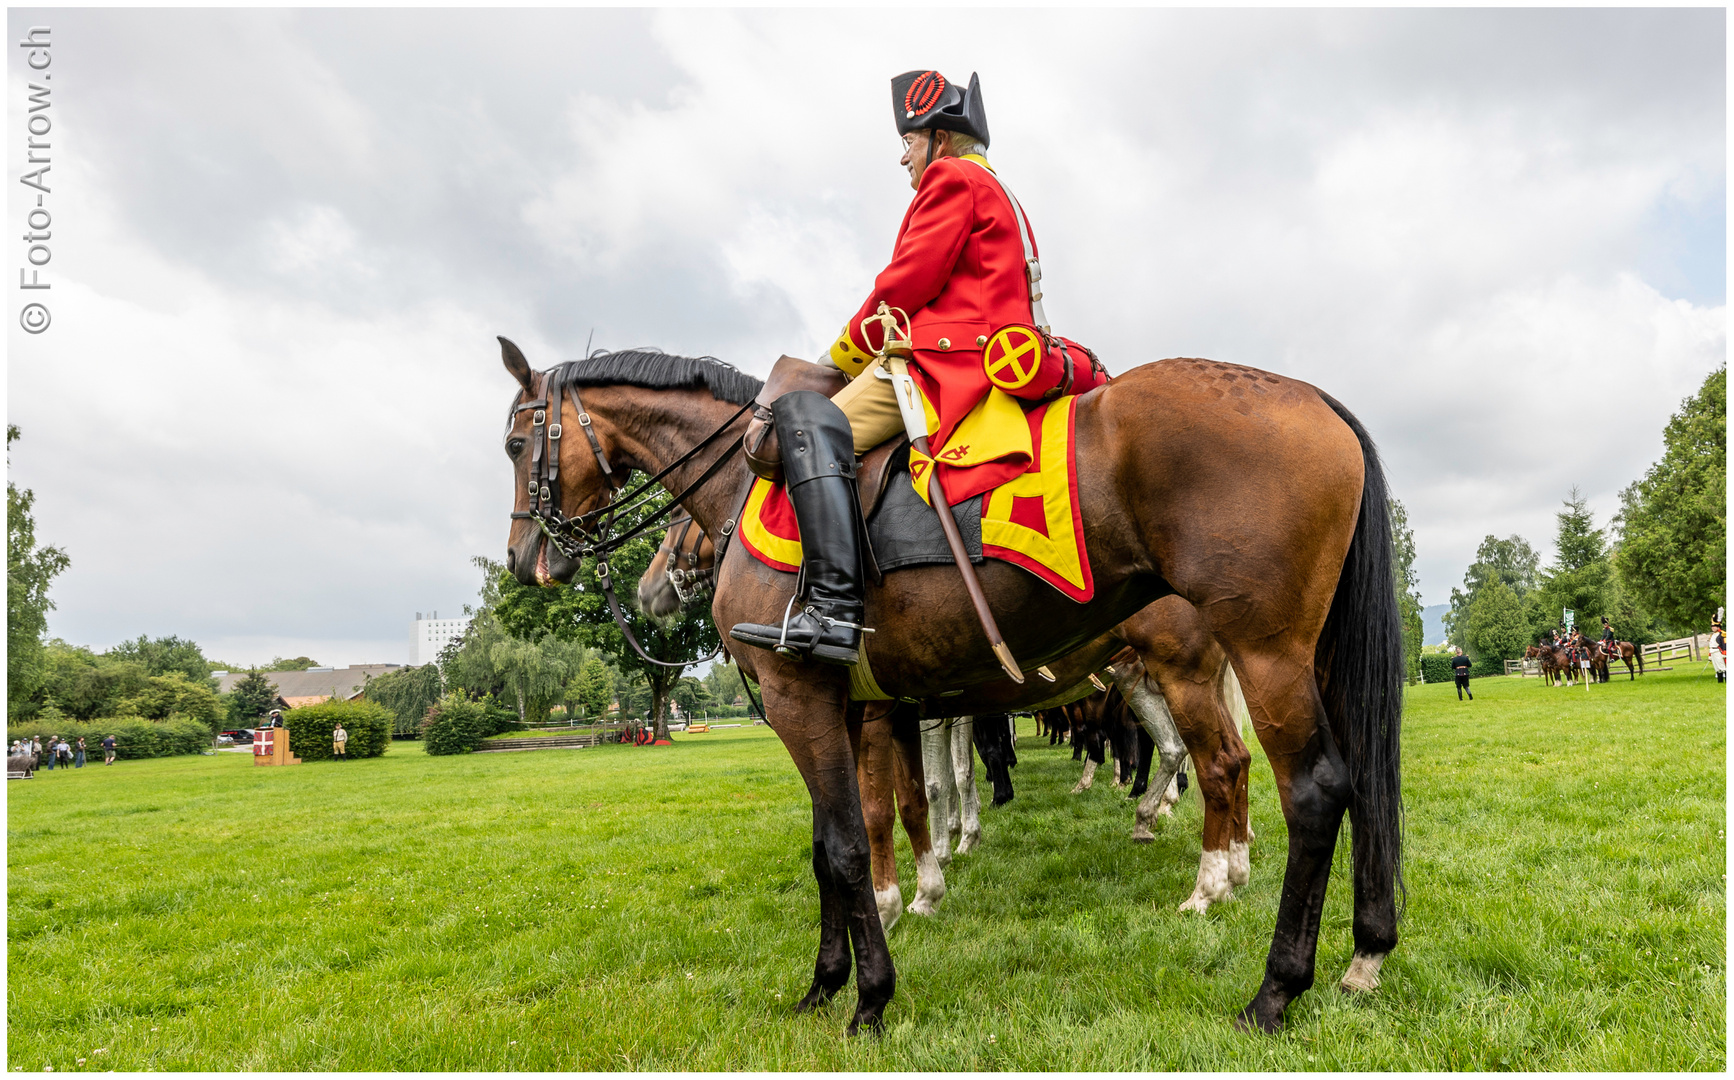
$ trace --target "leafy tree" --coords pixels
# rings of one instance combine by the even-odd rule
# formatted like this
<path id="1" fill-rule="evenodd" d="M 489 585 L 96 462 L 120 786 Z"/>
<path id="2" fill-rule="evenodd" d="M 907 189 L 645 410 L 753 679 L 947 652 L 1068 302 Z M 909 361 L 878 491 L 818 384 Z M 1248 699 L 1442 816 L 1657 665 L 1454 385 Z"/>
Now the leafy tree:
<path id="1" fill-rule="evenodd" d="M 1401 620 L 1403 647 L 1409 679 L 1412 685 L 1420 676 L 1419 660 L 1423 635 L 1422 602 L 1418 587 L 1418 575 L 1415 567 L 1416 549 L 1412 530 L 1407 520 L 1406 508 L 1399 500 L 1391 499 L 1388 504 L 1393 536 L 1393 563 Z"/>
<path id="2" fill-rule="evenodd" d="M 9 480 L 7 486 L 8 516 L 8 652 L 7 686 L 9 715 L 15 715 L 20 707 L 40 703 L 36 692 L 41 684 L 42 637 L 46 630 L 46 612 L 55 606 L 47 594 L 53 580 L 70 566 L 69 556 L 57 546 L 37 546 L 33 514 L 34 492 L 29 489 L 20 490 Z M 21 434 L 15 425 L 6 426 L 7 449 Z"/>
<path id="3" fill-rule="evenodd" d="M 601 649 L 612 657 L 619 670 L 643 681 L 649 693 L 648 711 L 659 739 L 667 736 L 666 703 L 685 666 L 663 667 L 645 662 L 628 645 L 616 625 L 597 578 L 595 560 L 585 559 L 571 585 L 552 588 L 523 586 L 502 567 L 487 560 L 477 560 L 492 570 L 499 600 L 495 610 L 503 626 L 518 637 L 535 638 L 543 631 Z M 680 611 L 662 620 L 639 611 L 634 603 L 635 585 L 655 554 L 658 537 L 645 535 L 627 543 L 608 557 L 618 593 L 622 593 L 622 614 L 635 637 L 652 657 L 668 663 L 693 664 L 721 644 L 706 608 L 699 607 Z M 624 519 L 617 524 L 624 532 L 638 523 Z M 623 709 L 627 704 L 627 695 L 620 695 Z"/>
<path id="4" fill-rule="evenodd" d="M 1463 646 L 1467 652 L 1474 652 L 1466 622 L 1470 608 L 1480 591 L 1495 580 L 1506 585 L 1521 602 L 1537 588 L 1539 581 L 1539 556 L 1526 540 L 1515 534 L 1503 539 L 1487 535 L 1478 548 L 1475 559 L 1466 572 L 1463 589 L 1452 589 L 1451 609 L 1444 618 L 1452 644 Z"/>
<path id="5" fill-rule="evenodd" d="M 273 707 L 277 697 L 277 686 L 269 681 L 263 672 L 256 668 L 251 670 L 233 686 L 228 696 L 229 722 L 237 728 L 252 728 Z"/>
<path id="6" fill-rule="evenodd" d="M 495 593 L 490 575 L 484 584 L 483 595 L 484 605 L 477 611 L 465 605 L 465 613 L 473 616 L 463 632 L 447 644 L 439 654 L 438 665 L 448 689 L 460 691 L 474 698 L 502 696 L 506 691 L 506 681 L 491 659 L 493 646 L 509 637 L 491 608 L 490 597 Z"/>
<path id="7" fill-rule="evenodd" d="M 203 678 L 196 682 L 188 678 L 184 671 L 173 670 L 164 675 L 148 677 L 141 688 L 119 701 L 115 710 L 116 715 L 135 715 L 154 720 L 165 719 L 175 714 L 204 722 L 215 732 L 218 724 L 225 716 L 225 709 L 216 692 L 207 685 L 208 680 Z"/>
<path id="8" fill-rule="evenodd" d="M 510 636 L 493 644 L 489 653 L 490 661 L 503 677 L 515 703 L 520 723 L 545 723 L 552 702 L 564 700 L 566 686 L 577 674 L 572 665 L 571 650 L 549 634 L 539 642 Z"/>
<path id="9" fill-rule="evenodd" d="M 273 672 L 304 671 L 321 666 L 318 662 L 306 656 L 301 656 L 291 659 L 287 659 L 280 657 L 273 658 L 264 670 Z"/>
<path id="10" fill-rule="evenodd" d="M 141 635 L 135 640 L 122 643 L 107 651 L 103 657 L 140 663 L 151 676 L 163 676 L 174 670 L 183 673 L 189 681 L 202 684 L 211 682 L 210 672 L 215 669 L 205 658 L 197 643 L 172 636 L 153 639 Z"/>
<path id="11" fill-rule="evenodd" d="M 56 659 L 56 675 L 60 677 L 50 689 L 51 701 L 69 715 L 82 720 L 115 715 L 137 715 L 126 702 L 145 692 L 151 678 L 143 665 L 133 661 L 116 661 L 100 657 L 87 664 L 88 650 L 64 649 Z"/>
<path id="12" fill-rule="evenodd" d="M 576 681 L 576 699 L 586 719 L 601 719 L 613 699 L 612 679 L 607 665 L 599 655 L 592 654 L 584 663 Z"/>
<path id="13" fill-rule="evenodd" d="M 684 714 L 689 716 L 704 709 L 712 703 L 710 692 L 704 682 L 693 676 L 683 676 L 670 691 L 670 697 L 680 707 Z"/>
<path id="14" fill-rule="evenodd" d="M 394 718 L 393 732 L 397 734 L 412 734 L 417 732 L 427 709 L 440 699 L 442 688 L 441 674 L 437 664 L 429 664 L 390 671 L 368 680 L 365 686 L 365 698 L 382 706 L 391 712 Z"/>
<path id="15" fill-rule="evenodd" d="M 1574 486 L 1564 504 L 1565 509 L 1557 514 L 1556 562 L 1544 572 L 1531 609 L 1531 634 L 1538 636 L 1561 621 L 1564 608 L 1574 611 L 1575 624 L 1591 634 L 1603 614 L 1611 616 L 1614 610 L 1614 580 L 1604 531 L 1594 525 L 1593 516 L 1582 493 Z"/>
<path id="16" fill-rule="evenodd" d="M 1464 630 L 1470 645 L 1465 648 L 1477 658 L 1513 659 L 1521 657 L 1531 640 L 1528 620 L 1524 604 L 1513 590 L 1502 580 L 1495 578 L 1478 591 L 1468 610 Z"/>
<path id="17" fill-rule="evenodd" d="M 1696 395 L 1685 400 L 1664 431 L 1664 455 L 1641 479 L 1621 492 L 1622 510 L 1615 524 L 1621 533 L 1616 558 L 1620 578 L 1627 588 L 1666 622 L 1681 630 L 1701 627 L 1726 601 L 1726 367 L 1710 373 Z"/>

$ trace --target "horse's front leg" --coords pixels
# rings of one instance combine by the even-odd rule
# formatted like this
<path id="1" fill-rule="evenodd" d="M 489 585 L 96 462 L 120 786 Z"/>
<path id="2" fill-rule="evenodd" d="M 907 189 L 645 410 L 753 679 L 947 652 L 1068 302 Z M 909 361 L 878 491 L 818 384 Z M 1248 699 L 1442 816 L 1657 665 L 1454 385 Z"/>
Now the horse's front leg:
<path id="1" fill-rule="evenodd" d="M 960 836 L 955 853 L 963 856 L 981 842 L 981 828 L 979 810 L 979 793 L 976 787 L 974 772 L 973 728 L 977 717 L 958 718 L 948 729 L 950 762 L 958 799 Z"/>
<path id="2" fill-rule="evenodd" d="M 857 785 L 861 795 L 863 815 L 871 856 L 874 898 L 883 928 L 887 933 L 893 928 L 903 910 L 899 885 L 893 831 L 897 808 L 896 804 L 890 710 L 881 703 L 874 703 L 874 708 L 865 711 L 859 703 L 850 705 L 849 731 L 856 762 Z"/>
<path id="3" fill-rule="evenodd" d="M 801 1011 L 825 1002 L 848 981 L 851 951 L 858 978 L 858 1005 L 847 1031 L 855 1035 L 863 1025 L 876 1032 L 882 1025 L 882 1012 L 895 990 L 895 972 L 873 894 L 870 852 L 846 718 L 848 685 L 841 669 L 776 661 L 761 665 L 767 715 L 776 717 L 776 730 L 807 784 L 814 808 L 813 865 L 821 896 L 821 937 L 812 986 L 796 1008 Z"/>
<path id="4" fill-rule="evenodd" d="M 950 864 L 953 839 L 953 820 L 957 817 L 955 781 L 951 771 L 949 751 L 949 726 L 954 722 L 949 719 L 921 719 L 919 735 L 923 774 L 926 788 L 931 846 L 938 865 L 942 869 Z"/>

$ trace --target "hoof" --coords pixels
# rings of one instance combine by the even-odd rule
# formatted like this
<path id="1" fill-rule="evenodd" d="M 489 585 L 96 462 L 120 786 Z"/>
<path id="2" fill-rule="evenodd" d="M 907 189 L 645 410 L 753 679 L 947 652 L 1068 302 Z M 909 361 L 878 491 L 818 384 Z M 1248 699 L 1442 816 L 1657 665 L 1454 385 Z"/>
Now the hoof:
<path id="1" fill-rule="evenodd" d="M 1141 844 L 1150 844 L 1154 842 L 1155 837 L 1149 834 L 1141 835 L 1134 834 L 1131 839 L 1134 843 Z"/>
<path id="2" fill-rule="evenodd" d="M 883 1022 L 882 1015 L 877 1011 L 866 1014 L 858 1012 L 846 1029 L 846 1036 L 855 1037 L 865 1032 L 873 1036 L 879 1036 L 883 1034 Z"/>
<path id="3" fill-rule="evenodd" d="M 1176 909 L 1180 913 L 1194 912 L 1200 914 L 1206 913 L 1210 905 L 1209 899 L 1200 894 L 1196 893 Z"/>
<path id="4" fill-rule="evenodd" d="M 875 890 L 875 903 L 884 931 L 889 933 L 898 920 L 903 909 L 899 887 L 895 884 L 883 891 Z"/>
<path id="5" fill-rule="evenodd" d="M 794 1005 L 794 1012 L 798 1014 L 805 1013 L 822 1007 L 827 1004 L 835 992 L 835 989 L 828 989 L 815 982 L 804 997 Z"/>
<path id="6" fill-rule="evenodd" d="M 1344 993 L 1365 993 L 1375 991 L 1380 986 L 1379 969 L 1386 954 L 1357 954 L 1353 957 L 1350 967 L 1340 982 L 1339 987 Z"/>
<path id="7" fill-rule="evenodd" d="M 1281 1033 L 1283 1022 L 1280 1013 L 1269 1019 L 1259 1018 L 1256 1007 L 1256 999 L 1236 1016 L 1234 1024 L 1237 1030 L 1270 1035 Z"/>
<path id="8" fill-rule="evenodd" d="M 916 900 L 912 901 L 906 909 L 909 913 L 924 916 L 930 916 L 936 914 L 938 906 L 927 901 L 925 897 L 918 896 Z"/>

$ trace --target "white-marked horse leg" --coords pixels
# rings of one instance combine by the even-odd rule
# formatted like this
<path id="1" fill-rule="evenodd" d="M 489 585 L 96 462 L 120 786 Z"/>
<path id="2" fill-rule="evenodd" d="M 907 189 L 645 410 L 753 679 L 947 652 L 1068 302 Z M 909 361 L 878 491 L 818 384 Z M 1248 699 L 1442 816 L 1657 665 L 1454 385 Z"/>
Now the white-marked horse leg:
<path id="1" fill-rule="evenodd" d="M 965 854 L 979 844 L 981 839 L 981 828 L 979 810 L 979 796 L 974 779 L 973 716 L 954 722 L 951 728 L 950 748 L 952 768 L 958 795 L 961 838 L 956 847 L 957 855 Z"/>
<path id="2" fill-rule="evenodd" d="M 1151 828 L 1171 786 L 1175 787 L 1174 800 L 1179 799 L 1175 779 L 1187 751 L 1165 699 L 1156 685 L 1148 676 L 1142 660 L 1133 659 L 1110 667 L 1122 696 L 1154 742 L 1155 760 L 1148 790 L 1138 804 L 1133 839 L 1145 843 L 1154 838 Z"/>
<path id="3" fill-rule="evenodd" d="M 925 785 L 929 806 L 929 830 L 933 852 L 938 866 L 942 868 L 949 865 L 951 857 L 951 821 L 955 814 L 955 782 L 951 768 L 949 748 L 949 720 L 922 720 L 920 739 Z"/>
<path id="4" fill-rule="evenodd" d="M 947 890 L 943 872 L 933 852 L 929 851 L 918 857 L 916 865 L 918 897 L 906 908 L 909 912 L 920 915 L 933 915 Z"/>
<path id="5" fill-rule="evenodd" d="M 874 893 L 876 905 L 883 929 L 889 933 L 900 917 L 903 910 L 900 887 L 894 880 L 887 889 L 875 889 Z"/>
<path id="6" fill-rule="evenodd" d="M 1383 953 L 1364 954 L 1356 951 L 1347 972 L 1339 984 L 1343 992 L 1371 992 L 1380 986 L 1379 969 L 1387 954 Z"/>
<path id="7" fill-rule="evenodd" d="M 1212 903 L 1233 899 L 1233 887 L 1230 877 L 1230 855 L 1227 851 L 1202 851 L 1194 893 L 1177 908 L 1181 912 L 1191 912 L 1204 913 Z"/>
<path id="8" fill-rule="evenodd" d="M 1086 757 L 1083 772 L 1078 782 L 1070 792 L 1076 794 L 1089 789 L 1093 783 L 1093 779 L 1097 766 L 1094 761 Z"/>
<path id="9" fill-rule="evenodd" d="M 1157 816 L 1173 816 L 1172 809 L 1179 802 L 1180 794 L 1177 777 L 1169 782 L 1168 787 L 1164 790 L 1156 812 Z"/>

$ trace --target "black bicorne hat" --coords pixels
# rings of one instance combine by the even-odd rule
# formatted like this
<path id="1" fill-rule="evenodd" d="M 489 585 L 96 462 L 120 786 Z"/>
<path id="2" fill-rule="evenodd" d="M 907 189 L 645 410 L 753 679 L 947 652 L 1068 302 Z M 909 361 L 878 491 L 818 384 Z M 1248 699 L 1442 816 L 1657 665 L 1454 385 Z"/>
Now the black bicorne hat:
<path id="1" fill-rule="evenodd" d="M 957 131 L 972 136 L 985 147 L 991 145 L 978 76 L 973 72 L 967 88 L 961 91 L 936 70 L 914 70 L 895 76 L 891 82 L 898 135 L 926 129 Z"/>

